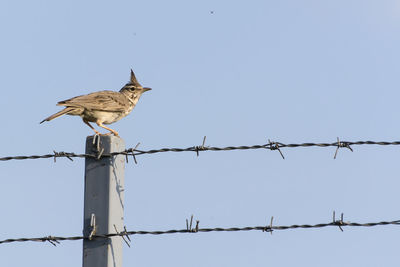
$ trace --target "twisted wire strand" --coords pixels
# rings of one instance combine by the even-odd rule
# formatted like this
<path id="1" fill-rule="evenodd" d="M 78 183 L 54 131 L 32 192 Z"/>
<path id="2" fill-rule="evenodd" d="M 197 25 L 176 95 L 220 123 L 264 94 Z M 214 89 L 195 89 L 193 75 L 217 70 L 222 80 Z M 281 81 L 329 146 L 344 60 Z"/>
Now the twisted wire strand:
<path id="1" fill-rule="evenodd" d="M 339 220 L 328 223 L 321 223 L 312 225 L 308 224 L 297 225 L 297 224 L 286 226 L 274 226 L 270 225 L 268 226 L 240 227 L 220 228 L 222 227 L 210 228 L 199 228 L 174 230 L 154 231 L 127 231 L 102 235 L 93 235 L 92 239 L 99 238 L 108 238 L 118 236 L 145 235 L 163 235 L 168 234 L 191 233 L 227 232 L 255 231 L 271 232 L 275 230 L 302 229 L 308 229 L 329 227 L 334 226 L 339 227 L 342 231 L 341 227 L 370 227 L 390 225 L 400 225 L 400 220 L 375 222 L 364 223 L 350 222 L 344 222 Z M 0 244 L 19 242 L 26 242 L 30 241 L 37 242 L 43 242 L 47 241 L 54 245 L 60 241 L 73 241 L 87 239 L 89 238 L 86 236 L 72 236 L 68 237 L 54 236 L 44 236 L 46 237 L 23 238 L 15 238 L 0 240 Z"/>
<path id="2" fill-rule="evenodd" d="M 197 154 L 201 151 L 222 151 L 245 150 L 267 149 L 270 150 L 280 150 L 282 148 L 317 147 L 327 148 L 328 147 L 344 148 L 348 148 L 352 151 L 351 146 L 358 145 L 368 145 L 391 146 L 395 146 L 400 145 L 400 141 L 337 141 L 339 142 L 327 143 L 293 143 L 287 144 L 279 142 L 272 142 L 260 145 L 252 145 L 248 146 L 244 145 L 238 146 L 216 147 L 203 146 L 193 146 L 185 148 L 166 148 L 146 150 L 139 150 L 136 148 L 130 148 L 123 151 L 106 154 L 106 153 L 100 155 L 102 157 L 107 157 L 119 155 L 131 156 L 136 156 L 146 154 L 152 154 L 170 152 L 196 152 Z M 72 152 L 57 152 L 55 150 L 53 154 L 23 156 L 12 156 L 0 157 L 0 161 L 36 159 L 53 158 L 55 159 L 65 157 L 71 160 L 74 158 L 99 158 L 98 154 L 79 154 Z"/>

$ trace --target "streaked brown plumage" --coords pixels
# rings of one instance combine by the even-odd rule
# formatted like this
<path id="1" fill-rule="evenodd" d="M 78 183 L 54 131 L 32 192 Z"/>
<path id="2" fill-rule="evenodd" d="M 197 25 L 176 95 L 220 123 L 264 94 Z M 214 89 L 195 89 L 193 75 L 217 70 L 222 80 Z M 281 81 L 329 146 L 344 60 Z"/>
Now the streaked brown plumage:
<path id="1" fill-rule="evenodd" d="M 152 88 L 142 87 L 136 78 L 133 71 L 131 69 L 131 80 L 119 92 L 111 91 L 101 91 L 85 95 L 78 96 L 67 100 L 61 101 L 56 104 L 59 106 L 64 106 L 66 108 L 52 115 L 40 122 L 49 121 L 65 114 L 70 115 L 80 116 L 85 124 L 95 131 L 96 134 L 101 134 L 88 122 L 94 122 L 99 126 L 110 131 L 108 134 L 112 133 L 116 136 L 118 136 L 117 132 L 103 125 L 104 124 L 111 124 L 121 119 L 129 114 L 135 106 L 143 92 L 144 93 Z"/>

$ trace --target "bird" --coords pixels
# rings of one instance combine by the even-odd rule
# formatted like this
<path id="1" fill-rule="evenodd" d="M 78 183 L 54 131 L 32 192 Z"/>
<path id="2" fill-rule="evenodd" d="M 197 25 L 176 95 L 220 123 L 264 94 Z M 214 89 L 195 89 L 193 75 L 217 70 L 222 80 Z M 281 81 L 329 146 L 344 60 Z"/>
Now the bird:
<path id="1" fill-rule="evenodd" d="M 128 115 L 133 109 L 144 92 L 151 90 L 149 87 L 144 87 L 138 82 L 132 69 L 131 70 L 130 81 L 121 88 L 119 92 L 106 90 L 78 96 L 57 103 L 57 106 L 64 106 L 64 109 L 44 119 L 40 124 L 46 121 L 50 121 L 65 114 L 67 115 L 80 116 L 85 124 L 89 126 L 97 135 L 112 135 L 119 136 L 118 132 L 104 125 L 116 122 Z M 100 127 L 101 127 L 111 132 L 105 134 L 100 134 L 89 122 L 94 122 Z"/>

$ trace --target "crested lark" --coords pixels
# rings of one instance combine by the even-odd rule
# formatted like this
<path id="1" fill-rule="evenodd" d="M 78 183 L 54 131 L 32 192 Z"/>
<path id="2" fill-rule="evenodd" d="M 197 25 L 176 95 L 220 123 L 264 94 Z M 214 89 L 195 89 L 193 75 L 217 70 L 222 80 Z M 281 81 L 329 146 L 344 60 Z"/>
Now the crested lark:
<path id="1" fill-rule="evenodd" d="M 101 134 L 88 122 L 94 122 L 99 126 L 110 131 L 113 135 L 118 136 L 117 132 L 103 125 L 104 124 L 111 124 L 121 119 L 129 114 L 135 106 L 143 93 L 151 89 L 140 85 L 135 76 L 133 71 L 131 69 L 131 77 L 130 82 L 125 85 L 119 92 L 111 91 L 101 91 L 75 97 L 67 100 L 61 101 L 56 104 L 59 106 L 65 106 L 64 109 L 52 115 L 40 122 L 49 121 L 65 114 L 70 115 L 80 116 L 85 124 L 87 124 L 97 134 Z"/>

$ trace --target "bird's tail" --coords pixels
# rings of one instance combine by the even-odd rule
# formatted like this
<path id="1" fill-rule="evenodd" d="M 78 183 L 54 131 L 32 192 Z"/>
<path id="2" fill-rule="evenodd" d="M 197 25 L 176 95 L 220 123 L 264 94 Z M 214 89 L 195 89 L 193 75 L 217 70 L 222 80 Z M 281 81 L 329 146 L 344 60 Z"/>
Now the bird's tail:
<path id="1" fill-rule="evenodd" d="M 69 107 L 66 108 L 46 118 L 42 121 L 41 120 L 40 124 L 46 121 L 49 121 L 61 116 L 65 114 L 67 114 L 73 110 L 73 108 Z"/>

